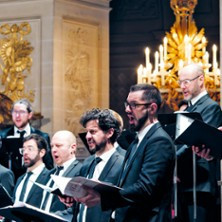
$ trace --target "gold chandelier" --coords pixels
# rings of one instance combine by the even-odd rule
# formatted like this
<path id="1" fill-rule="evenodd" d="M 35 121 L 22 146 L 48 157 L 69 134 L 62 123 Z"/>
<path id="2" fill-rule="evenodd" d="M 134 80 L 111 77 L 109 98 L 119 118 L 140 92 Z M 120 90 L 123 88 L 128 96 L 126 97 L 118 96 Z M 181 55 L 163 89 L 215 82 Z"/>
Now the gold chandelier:
<path id="1" fill-rule="evenodd" d="M 170 32 L 167 32 L 163 40 L 163 44 L 159 45 L 159 50 L 155 52 L 154 57 L 155 61 L 154 68 L 150 62 L 150 49 L 146 46 L 145 53 L 145 66 L 140 65 L 137 71 L 137 83 L 148 83 L 153 84 L 159 88 L 167 103 L 173 110 L 177 109 L 178 101 L 183 98 L 178 83 L 178 70 L 184 66 L 193 62 L 201 64 L 205 73 L 205 84 L 212 98 L 219 101 L 220 73 L 220 69 L 218 68 L 217 55 L 217 46 L 213 44 L 212 51 L 212 65 L 209 61 L 210 56 L 206 48 L 208 42 L 204 34 L 204 27 L 198 32 L 196 25 L 192 17 L 192 15 L 197 4 L 197 0 L 171 0 L 170 5 L 174 12 L 176 20 L 171 28 Z"/>

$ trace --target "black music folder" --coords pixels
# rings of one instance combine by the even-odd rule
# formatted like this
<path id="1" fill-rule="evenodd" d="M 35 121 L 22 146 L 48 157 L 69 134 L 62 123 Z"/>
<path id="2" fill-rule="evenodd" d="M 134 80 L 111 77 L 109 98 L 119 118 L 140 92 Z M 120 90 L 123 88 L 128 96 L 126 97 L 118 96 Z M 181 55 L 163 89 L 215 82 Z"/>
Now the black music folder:
<path id="1" fill-rule="evenodd" d="M 210 155 L 214 157 L 214 158 L 221 159 L 222 157 L 222 131 L 218 130 L 218 129 L 198 120 L 194 120 L 187 129 L 185 129 L 183 133 L 178 136 L 175 140 L 176 144 L 185 144 L 189 146 L 193 145 L 200 146 L 204 144 L 206 148 L 210 148 Z"/>
<path id="2" fill-rule="evenodd" d="M 17 138 L 13 137 L 11 138 L 3 138 L 2 141 L 2 145 L 0 149 L 0 163 L 4 166 L 12 170 L 15 176 L 15 180 L 16 179 L 24 173 L 25 173 L 25 170 L 23 166 L 22 156 L 19 151 L 19 147 L 20 149 L 23 145 L 23 139 L 21 138 Z"/>
<path id="3" fill-rule="evenodd" d="M 63 218 L 52 213 L 49 213 L 45 211 L 30 205 L 22 202 L 18 202 L 13 206 L 9 206 L 1 208 L 0 209 L 0 215 L 3 216 L 8 219 L 18 222 L 63 222 L 67 222 L 67 220 Z"/>
<path id="4" fill-rule="evenodd" d="M 167 114 L 160 114 L 158 115 L 158 119 L 161 124 L 163 128 L 169 135 L 173 140 L 175 139 L 176 131 L 177 116 L 180 114 L 181 114 L 192 119 L 197 119 L 202 121 L 202 118 L 200 113 L 194 112 L 187 112 L 181 111 L 183 112 L 178 112 Z"/>

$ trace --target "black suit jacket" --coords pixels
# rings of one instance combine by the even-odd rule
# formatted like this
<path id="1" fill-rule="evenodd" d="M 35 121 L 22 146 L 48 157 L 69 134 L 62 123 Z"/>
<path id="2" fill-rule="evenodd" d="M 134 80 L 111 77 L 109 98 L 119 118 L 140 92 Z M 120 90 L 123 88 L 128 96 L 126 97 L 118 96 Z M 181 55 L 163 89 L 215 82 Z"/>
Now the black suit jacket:
<path id="1" fill-rule="evenodd" d="M 125 151 L 119 147 L 118 146 L 118 150 L 115 151 L 106 164 L 98 179 L 101 181 L 111 183 L 115 185 L 117 184 L 120 172 L 121 167 L 124 159 Z M 101 206 L 102 205 L 97 205 L 95 206 L 87 209 L 86 218 L 86 222 L 96 221 L 97 222 L 108 222 L 111 216 L 112 211 L 110 210 L 106 211 L 102 211 Z M 85 159 L 80 174 L 82 176 L 87 177 L 88 174 L 91 166 L 95 157 L 95 155 L 93 155 Z M 74 211 L 73 222 L 76 222 L 79 210 L 79 204 L 78 204 L 74 207 Z"/>
<path id="2" fill-rule="evenodd" d="M 123 190 L 116 194 L 111 194 L 101 195 L 101 201 L 103 210 L 111 209 L 115 210 L 115 221 L 118 222 L 154 222 L 171 221 L 170 206 L 170 200 L 173 176 L 175 153 L 175 149 L 172 141 L 168 134 L 164 131 L 159 123 L 155 123 L 144 137 L 137 149 L 130 163 L 123 173 L 125 165 L 123 165 L 119 183 Z M 129 156 L 132 147 L 131 145 L 127 151 L 124 163 L 125 163 Z"/>
<path id="3" fill-rule="evenodd" d="M 0 183 L 8 192 L 12 197 L 12 195 L 14 187 L 14 175 L 12 171 L 8 169 L 1 165 L 0 166 Z"/>
<path id="4" fill-rule="evenodd" d="M 219 180 L 219 160 L 208 161 L 202 158 L 197 157 L 197 163 L 196 167 L 197 171 L 197 191 L 202 192 L 206 192 L 210 193 L 214 195 L 218 195 L 219 190 L 217 184 L 217 180 Z M 212 126 L 217 128 L 222 125 L 222 112 L 220 106 L 214 101 L 210 98 L 208 94 L 201 98 L 192 106 L 187 109 L 187 111 L 192 112 L 196 112 L 200 113 L 204 122 Z M 178 161 L 178 176 L 182 182 L 179 185 L 181 186 L 183 191 L 188 192 L 193 190 L 192 187 L 193 183 L 192 175 L 193 177 L 192 170 L 192 150 L 184 146 L 179 150 Z"/>
<path id="5" fill-rule="evenodd" d="M 82 165 L 82 163 L 77 160 L 74 160 L 71 164 L 63 174 L 62 176 L 67 177 L 73 177 L 78 176 Z M 67 208 L 59 199 L 57 195 L 54 195 L 52 201 L 50 208 L 50 212 L 55 212 L 60 211 L 60 212 L 66 210 Z M 51 172 L 51 174 L 54 174 L 55 170 L 54 168 Z M 57 213 L 60 214 L 59 212 Z"/>
<path id="6" fill-rule="evenodd" d="M 26 200 L 26 203 L 39 208 L 42 200 L 43 190 L 43 189 L 38 186 L 34 184 L 33 184 Z M 49 178 L 49 170 L 46 168 L 44 168 L 37 178 L 36 181 L 36 182 L 40 183 L 44 185 L 46 184 Z M 13 196 L 13 200 L 15 200 L 15 194 L 18 187 L 25 175 L 25 174 L 18 178 L 18 179 L 14 189 Z"/>
<path id="7" fill-rule="evenodd" d="M 43 160 L 45 164 L 48 169 L 52 169 L 53 167 L 53 162 L 50 150 L 50 139 L 48 134 L 32 127 L 30 127 L 31 129 L 31 133 L 37 134 L 45 138 L 48 144 L 48 151 L 46 155 L 44 156 Z M 19 176 L 20 176 L 25 173 L 26 169 L 22 166 L 22 155 L 18 154 L 14 155 L 16 156 L 12 155 L 12 170 L 15 176 L 15 180 L 17 180 Z M 4 139 L 8 137 L 9 136 L 13 136 L 14 134 L 14 126 L 10 127 L 0 131 L 0 138 Z M 8 158 L 9 160 L 8 154 L 4 152 L 4 153 L 0 151 L 0 163 L 6 167 L 8 167 Z"/>

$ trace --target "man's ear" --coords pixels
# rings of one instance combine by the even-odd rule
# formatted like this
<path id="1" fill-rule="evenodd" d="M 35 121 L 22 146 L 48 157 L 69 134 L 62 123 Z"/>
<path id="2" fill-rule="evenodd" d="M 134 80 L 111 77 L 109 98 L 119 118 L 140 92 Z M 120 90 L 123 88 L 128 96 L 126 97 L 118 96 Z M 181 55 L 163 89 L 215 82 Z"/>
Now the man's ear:
<path id="1" fill-rule="evenodd" d="M 71 144 L 70 148 L 73 155 L 74 154 L 76 153 L 76 149 L 77 145 L 78 144 L 75 143 Z"/>
<path id="2" fill-rule="evenodd" d="M 41 149 L 39 153 L 40 153 L 40 157 L 43 158 L 45 156 L 46 152 L 46 150 L 45 149 Z"/>
<path id="3" fill-rule="evenodd" d="M 29 121 L 32 117 L 33 115 L 33 112 L 30 112 L 28 115 L 28 116 Z"/>
<path id="4" fill-rule="evenodd" d="M 110 128 L 107 132 L 106 134 L 108 138 L 111 138 L 112 137 L 114 133 L 114 129 L 112 128 Z"/>
<path id="5" fill-rule="evenodd" d="M 156 103 L 151 103 L 149 107 L 150 109 L 150 113 L 151 115 L 155 115 L 157 112 L 158 107 Z"/>

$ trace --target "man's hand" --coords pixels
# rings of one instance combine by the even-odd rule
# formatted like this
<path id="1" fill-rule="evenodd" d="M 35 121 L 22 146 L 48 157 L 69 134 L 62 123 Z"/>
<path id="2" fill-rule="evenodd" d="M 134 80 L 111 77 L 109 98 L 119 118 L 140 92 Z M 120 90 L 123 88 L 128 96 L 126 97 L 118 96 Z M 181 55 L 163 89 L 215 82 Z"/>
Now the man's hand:
<path id="1" fill-rule="evenodd" d="M 71 207 L 75 201 L 76 200 L 72 197 L 66 196 L 58 196 L 60 201 L 66 205 L 67 207 Z"/>
<path id="2" fill-rule="evenodd" d="M 87 195 L 83 197 L 79 198 L 75 198 L 75 201 L 80 202 L 87 206 L 88 207 L 92 207 L 100 203 L 101 202 L 100 195 L 100 194 L 92 189 L 84 187 L 86 188 L 83 188 L 87 191 Z"/>
<path id="3" fill-rule="evenodd" d="M 192 146 L 193 153 L 194 152 L 195 152 L 197 156 L 198 156 L 207 160 L 208 161 L 214 160 L 213 159 L 213 157 L 208 153 L 210 153 L 210 149 L 209 148 L 205 148 L 205 144 L 204 146 L 203 144 L 201 149 L 197 146 Z"/>

